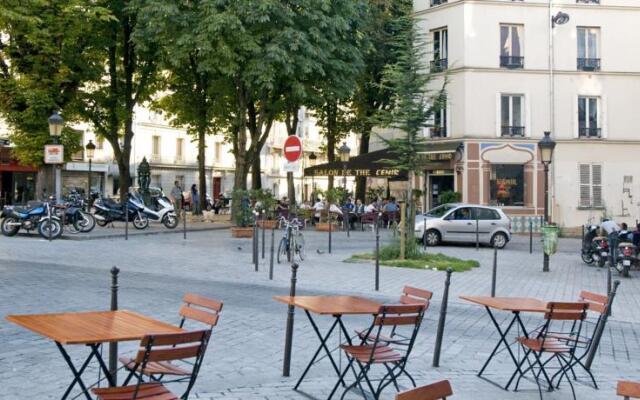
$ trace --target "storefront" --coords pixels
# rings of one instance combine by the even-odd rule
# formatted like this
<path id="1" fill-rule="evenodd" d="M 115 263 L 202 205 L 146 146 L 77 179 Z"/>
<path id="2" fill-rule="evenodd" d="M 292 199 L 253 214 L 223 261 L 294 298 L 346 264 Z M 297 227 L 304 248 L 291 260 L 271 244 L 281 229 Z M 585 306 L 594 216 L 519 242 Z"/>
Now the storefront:
<path id="1" fill-rule="evenodd" d="M 36 199 L 35 189 L 36 183 L 37 168 L 30 166 L 26 166 L 19 164 L 16 160 L 11 157 L 11 151 L 9 147 L 0 147 L 0 206 L 16 204 L 23 204 Z"/>

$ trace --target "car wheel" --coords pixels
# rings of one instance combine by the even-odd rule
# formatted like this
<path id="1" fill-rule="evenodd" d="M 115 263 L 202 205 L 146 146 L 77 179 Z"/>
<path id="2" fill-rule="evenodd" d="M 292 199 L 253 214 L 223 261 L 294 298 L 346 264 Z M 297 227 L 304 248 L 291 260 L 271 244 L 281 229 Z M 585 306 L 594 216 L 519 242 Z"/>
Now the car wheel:
<path id="1" fill-rule="evenodd" d="M 499 233 L 494 234 L 491 240 L 490 244 L 494 247 L 499 249 L 503 249 L 506 245 L 508 241 L 507 235 L 501 232 L 497 232 Z"/>
<path id="2" fill-rule="evenodd" d="M 441 236 L 439 232 L 435 230 L 431 229 L 433 230 L 429 230 L 425 233 L 426 237 L 426 242 L 428 246 L 437 246 L 441 241 Z"/>

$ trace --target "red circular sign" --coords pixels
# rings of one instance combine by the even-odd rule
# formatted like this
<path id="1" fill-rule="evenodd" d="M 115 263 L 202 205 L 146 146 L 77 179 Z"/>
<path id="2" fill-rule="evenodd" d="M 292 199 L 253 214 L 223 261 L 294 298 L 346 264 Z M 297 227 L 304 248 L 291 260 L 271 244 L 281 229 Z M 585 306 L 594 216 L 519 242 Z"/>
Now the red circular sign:
<path id="1" fill-rule="evenodd" d="M 298 136 L 292 135 L 293 136 L 288 136 L 284 143 L 284 155 L 286 159 L 290 162 L 294 162 L 298 160 L 302 153 L 302 142 Z"/>

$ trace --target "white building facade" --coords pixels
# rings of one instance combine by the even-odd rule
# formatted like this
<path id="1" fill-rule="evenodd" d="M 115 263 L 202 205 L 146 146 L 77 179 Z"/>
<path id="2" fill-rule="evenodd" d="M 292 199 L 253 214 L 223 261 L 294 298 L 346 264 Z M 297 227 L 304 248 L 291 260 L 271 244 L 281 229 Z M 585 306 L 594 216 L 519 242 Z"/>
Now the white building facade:
<path id="1" fill-rule="evenodd" d="M 547 130 L 557 143 L 550 173 L 551 220 L 564 227 L 575 227 L 604 216 L 631 223 L 640 217 L 640 178 L 634 176 L 640 165 L 640 136 L 637 132 L 640 120 L 635 100 L 640 94 L 640 43 L 630 37 L 640 17 L 640 2 L 633 0 L 431 0 L 415 0 L 414 7 L 422 31 L 428 39 L 430 68 L 441 75 L 435 85 L 441 85 L 445 75 L 449 78 L 446 109 L 434 118 L 435 128 L 424 131 L 436 141 L 460 141 L 464 149 L 444 168 L 427 170 L 424 181 L 428 201 L 435 200 L 434 193 L 450 187 L 461 193 L 464 201 L 502 206 L 519 224 L 524 218 L 542 216 L 544 208 L 544 175 L 536 144 Z"/>

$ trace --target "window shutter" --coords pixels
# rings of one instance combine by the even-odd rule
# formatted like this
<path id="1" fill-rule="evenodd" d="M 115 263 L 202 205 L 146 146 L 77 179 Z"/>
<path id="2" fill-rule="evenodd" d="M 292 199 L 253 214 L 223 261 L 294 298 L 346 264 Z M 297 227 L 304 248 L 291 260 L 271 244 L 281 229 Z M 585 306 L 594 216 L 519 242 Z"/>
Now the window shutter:
<path id="1" fill-rule="evenodd" d="M 592 189 L 593 207 L 603 207 L 602 194 L 602 165 L 595 164 L 591 166 L 592 168 Z"/>
<path id="2" fill-rule="evenodd" d="M 591 195 L 590 184 L 591 176 L 590 172 L 591 166 L 588 164 L 580 164 L 579 167 L 580 190 L 579 207 L 591 207 L 590 200 Z"/>
<path id="3" fill-rule="evenodd" d="M 498 92 L 496 95 L 496 137 L 501 137 L 501 93 Z"/>

